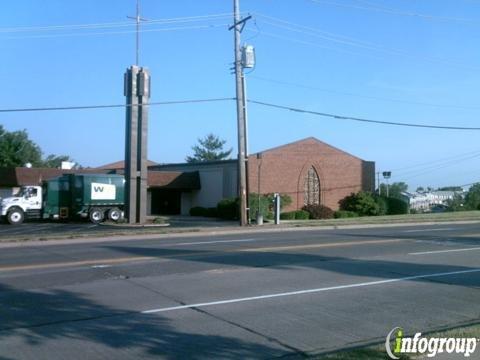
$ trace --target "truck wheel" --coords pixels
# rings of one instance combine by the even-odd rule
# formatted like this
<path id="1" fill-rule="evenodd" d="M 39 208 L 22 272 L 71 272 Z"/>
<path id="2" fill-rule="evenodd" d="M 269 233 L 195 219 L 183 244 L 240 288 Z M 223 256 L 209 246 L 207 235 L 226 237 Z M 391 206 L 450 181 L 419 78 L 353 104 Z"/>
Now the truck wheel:
<path id="1" fill-rule="evenodd" d="M 120 209 L 116 208 L 113 208 L 108 211 L 108 219 L 112 221 L 116 222 L 122 218 L 122 213 Z"/>
<path id="2" fill-rule="evenodd" d="M 98 208 L 93 208 L 90 210 L 89 217 L 89 218 L 91 222 L 96 224 L 102 222 L 104 218 L 104 213 L 102 209 Z"/>
<path id="3" fill-rule="evenodd" d="M 24 219 L 24 213 L 22 209 L 20 208 L 14 208 L 10 210 L 9 210 L 7 214 L 7 220 L 11 225 L 15 225 L 23 223 Z"/>

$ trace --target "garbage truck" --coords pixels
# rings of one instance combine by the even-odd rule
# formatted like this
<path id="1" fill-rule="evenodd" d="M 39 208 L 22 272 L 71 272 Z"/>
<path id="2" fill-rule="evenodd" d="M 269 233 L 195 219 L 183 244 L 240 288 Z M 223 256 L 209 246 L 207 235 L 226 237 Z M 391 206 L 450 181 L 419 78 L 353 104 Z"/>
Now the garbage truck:
<path id="1" fill-rule="evenodd" d="M 107 219 L 117 222 L 124 217 L 124 195 L 125 181 L 124 176 L 111 174 L 65 174 L 44 182 L 41 186 L 23 186 L 18 193 L 11 197 L 2 199 L 0 206 L 0 216 L 13 225 L 20 224 L 29 219 L 50 219 L 67 220 L 87 218 L 94 223 L 99 223 Z"/>

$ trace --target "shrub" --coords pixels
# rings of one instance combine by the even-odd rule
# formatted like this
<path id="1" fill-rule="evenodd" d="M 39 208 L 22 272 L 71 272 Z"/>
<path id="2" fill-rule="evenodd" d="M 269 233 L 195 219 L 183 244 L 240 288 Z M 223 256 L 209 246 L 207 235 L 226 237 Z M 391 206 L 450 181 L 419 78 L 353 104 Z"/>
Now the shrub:
<path id="1" fill-rule="evenodd" d="M 374 197 L 371 193 L 361 191 L 357 193 L 351 193 L 350 195 L 339 201 L 340 206 L 340 210 L 351 211 L 356 213 L 360 216 L 370 216 L 379 215 L 381 211 L 380 206 L 376 201 Z"/>
<path id="2" fill-rule="evenodd" d="M 408 214 L 409 207 L 407 203 L 405 201 L 395 198 L 393 198 L 389 197 L 391 198 L 386 198 L 388 211 L 387 214 L 390 215 L 395 215 Z"/>
<path id="3" fill-rule="evenodd" d="M 220 201 L 217 206 L 217 216 L 222 219 L 227 220 L 234 220 L 239 219 L 239 202 L 238 198 L 228 198 Z"/>
<path id="4" fill-rule="evenodd" d="M 204 216 L 212 218 L 214 218 L 218 217 L 218 212 L 216 207 L 212 207 L 214 208 L 207 208 Z"/>
<path id="5" fill-rule="evenodd" d="M 190 216 L 206 216 L 207 210 L 206 208 L 202 207 L 192 207 L 189 212 Z"/>
<path id="6" fill-rule="evenodd" d="M 295 218 L 295 211 L 290 211 L 292 212 L 285 212 L 280 214 L 280 219 L 283 220 L 294 220 Z"/>
<path id="7" fill-rule="evenodd" d="M 298 210 L 296 211 L 295 212 L 295 219 L 298 220 L 308 220 L 310 217 L 310 213 L 304 210 Z"/>
<path id="8" fill-rule="evenodd" d="M 334 214 L 333 210 L 328 207 L 321 205 L 306 205 L 301 209 L 309 213 L 309 218 L 312 219 L 332 219 L 334 215 Z"/>
<path id="9" fill-rule="evenodd" d="M 260 213 L 267 219 L 273 219 L 274 213 L 274 194 L 271 193 L 267 194 L 260 194 Z M 255 219 L 258 211 L 258 207 L 259 201 L 257 193 L 250 193 L 249 198 L 250 218 Z M 280 194 L 281 200 L 280 206 L 281 210 L 291 204 L 292 200 L 290 196 L 284 194 Z"/>
<path id="10" fill-rule="evenodd" d="M 273 216 L 271 213 L 271 208 L 269 203 L 269 199 L 264 195 L 260 195 L 260 202 L 259 201 L 259 198 L 257 193 L 251 193 L 250 192 L 249 197 L 250 218 L 255 220 L 256 216 L 256 215 L 259 210 L 261 215 L 265 218 L 272 218 Z M 259 208 L 259 203 L 260 203 L 260 209 Z"/>
<path id="11" fill-rule="evenodd" d="M 379 207 L 378 214 L 376 215 L 380 215 L 380 216 L 389 214 L 388 213 L 388 200 L 386 197 L 380 196 L 376 196 L 374 197 L 375 201 Z"/>
<path id="12" fill-rule="evenodd" d="M 343 210 L 337 210 L 339 211 L 335 211 L 334 216 L 336 219 L 345 218 L 349 218 L 358 217 L 358 215 L 356 212 Z"/>

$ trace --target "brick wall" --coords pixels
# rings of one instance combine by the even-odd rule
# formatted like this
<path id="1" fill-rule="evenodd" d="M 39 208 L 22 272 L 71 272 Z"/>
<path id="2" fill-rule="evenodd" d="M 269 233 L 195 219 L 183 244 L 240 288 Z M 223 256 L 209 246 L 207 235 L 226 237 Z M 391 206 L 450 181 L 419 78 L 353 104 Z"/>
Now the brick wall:
<path id="1" fill-rule="evenodd" d="M 250 192 L 258 193 L 258 170 L 261 163 L 260 193 L 272 193 L 277 192 L 289 195 L 292 199 L 292 203 L 285 211 L 300 209 L 304 204 L 304 182 L 309 168 L 313 166 L 319 176 L 321 195 L 321 203 L 335 210 L 338 210 L 338 202 L 350 193 L 362 190 L 373 191 L 375 186 L 375 163 L 367 162 L 360 159 L 313 138 L 300 141 L 263 152 L 261 161 L 257 159 L 255 154 L 250 156 L 248 169 L 250 188 Z"/>

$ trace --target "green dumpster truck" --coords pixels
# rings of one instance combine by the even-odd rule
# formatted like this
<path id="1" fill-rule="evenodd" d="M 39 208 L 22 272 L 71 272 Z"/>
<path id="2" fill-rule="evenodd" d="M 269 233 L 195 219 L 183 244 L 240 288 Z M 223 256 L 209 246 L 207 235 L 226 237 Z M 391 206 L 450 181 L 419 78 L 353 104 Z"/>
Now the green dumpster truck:
<path id="1" fill-rule="evenodd" d="M 125 180 L 123 175 L 101 174 L 66 174 L 59 177 L 43 182 L 42 186 L 23 186 L 15 196 L 3 199 L 0 205 L 0 215 L 11 224 L 20 224 L 27 219 L 60 219 L 67 220 L 83 218 L 87 218 L 95 224 L 107 219 L 117 222 L 124 217 L 124 198 Z"/>

